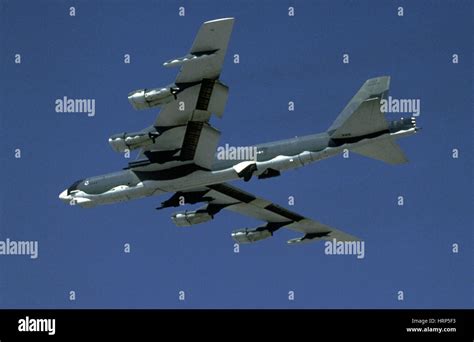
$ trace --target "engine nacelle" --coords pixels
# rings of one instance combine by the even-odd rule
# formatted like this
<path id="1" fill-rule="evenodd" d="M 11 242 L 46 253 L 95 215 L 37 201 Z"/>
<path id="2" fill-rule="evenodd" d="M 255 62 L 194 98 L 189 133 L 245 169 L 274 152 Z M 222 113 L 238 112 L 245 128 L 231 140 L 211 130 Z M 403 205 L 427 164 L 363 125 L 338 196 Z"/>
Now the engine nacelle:
<path id="1" fill-rule="evenodd" d="M 179 88 L 173 87 L 164 87 L 166 88 L 144 89 L 140 89 L 129 93 L 128 98 L 129 101 L 134 108 L 138 110 L 145 109 L 166 104 L 176 99 L 176 95 L 179 93 Z"/>
<path id="2" fill-rule="evenodd" d="M 116 134 L 110 137 L 108 141 L 111 147 L 117 152 L 122 153 L 150 145 L 154 143 L 154 139 L 159 133 L 145 132 L 136 132 L 134 133 L 124 133 Z"/>
<path id="3" fill-rule="evenodd" d="M 184 227 L 202 223 L 206 222 L 213 219 L 213 215 L 209 214 L 206 210 L 199 210 L 195 211 L 188 211 L 178 212 L 172 215 L 172 219 L 175 225 L 179 227 Z"/>
<path id="4" fill-rule="evenodd" d="M 240 244 L 245 243 L 251 243 L 271 237 L 273 234 L 272 232 L 264 227 L 260 227 L 252 230 L 245 228 L 247 229 L 242 229 L 236 230 L 232 232 L 232 237 L 236 242 Z"/>

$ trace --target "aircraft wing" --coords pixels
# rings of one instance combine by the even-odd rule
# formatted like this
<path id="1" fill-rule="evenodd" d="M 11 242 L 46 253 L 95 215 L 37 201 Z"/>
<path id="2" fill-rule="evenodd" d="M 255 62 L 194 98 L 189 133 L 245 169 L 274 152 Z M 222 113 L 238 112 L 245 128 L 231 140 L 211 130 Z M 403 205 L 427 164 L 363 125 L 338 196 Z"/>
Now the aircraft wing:
<path id="1" fill-rule="evenodd" d="M 181 67 L 174 84 L 184 90 L 178 93 L 176 100 L 164 106 L 155 122 L 155 126 L 168 126 L 185 124 L 189 121 L 208 121 L 211 112 L 221 117 L 227 98 L 228 88 L 218 81 L 221 72 L 234 22 L 234 18 L 223 18 L 203 23 L 188 54 L 183 57 L 174 59 L 164 63 L 165 66 L 177 66 Z"/>
<path id="2" fill-rule="evenodd" d="M 145 132 L 156 130 L 153 143 L 142 148 L 139 157 L 146 156 L 151 163 L 163 164 L 169 162 L 176 164 L 188 161 L 205 168 L 211 168 L 220 135 L 218 130 L 209 125 L 211 114 L 222 117 L 228 97 L 228 87 L 220 82 L 219 78 L 234 22 L 234 18 L 225 18 L 210 21 L 203 23 L 188 54 L 180 58 L 176 58 L 164 63 L 165 67 L 180 66 L 180 70 L 176 78 L 174 99 L 163 105 L 153 125 Z M 130 163 L 129 167 L 134 168 L 146 165 L 143 161 Z M 165 166 L 154 165 L 155 169 Z M 166 167 L 170 167 L 169 163 Z"/>
<path id="3" fill-rule="evenodd" d="M 266 222 L 267 226 L 272 232 L 283 227 L 305 234 L 302 237 L 289 240 L 288 243 L 292 244 L 320 240 L 357 241 L 358 238 L 329 226 L 305 217 L 262 198 L 257 197 L 236 187 L 223 182 L 222 184 L 211 185 L 197 189 L 176 193 L 170 200 L 163 202 L 159 209 L 177 205 L 176 200 L 180 197 L 186 203 L 192 204 L 200 202 L 208 202 L 206 209 L 215 214 L 222 209 L 226 209 Z"/>
<path id="4" fill-rule="evenodd" d="M 205 22 L 201 27 L 196 37 L 188 54 L 184 57 L 175 59 L 165 62 L 164 66 L 169 66 L 180 65 L 183 60 L 188 59 L 182 65 L 175 83 L 187 83 L 199 81 L 203 79 L 217 79 L 220 75 L 229 40 L 233 28 L 234 18 L 223 18 Z"/>

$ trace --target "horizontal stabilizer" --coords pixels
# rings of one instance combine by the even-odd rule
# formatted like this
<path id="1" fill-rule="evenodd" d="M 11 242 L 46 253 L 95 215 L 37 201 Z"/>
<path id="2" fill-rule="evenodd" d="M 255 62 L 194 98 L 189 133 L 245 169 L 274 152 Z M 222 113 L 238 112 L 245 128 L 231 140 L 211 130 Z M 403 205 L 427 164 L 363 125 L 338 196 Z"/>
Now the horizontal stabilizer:
<path id="1" fill-rule="evenodd" d="M 389 138 L 384 140 L 377 141 L 358 147 L 352 148 L 351 151 L 367 157 L 382 161 L 392 165 L 401 164 L 408 162 L 408 160 L 404 153 L 394 140 Z"/>

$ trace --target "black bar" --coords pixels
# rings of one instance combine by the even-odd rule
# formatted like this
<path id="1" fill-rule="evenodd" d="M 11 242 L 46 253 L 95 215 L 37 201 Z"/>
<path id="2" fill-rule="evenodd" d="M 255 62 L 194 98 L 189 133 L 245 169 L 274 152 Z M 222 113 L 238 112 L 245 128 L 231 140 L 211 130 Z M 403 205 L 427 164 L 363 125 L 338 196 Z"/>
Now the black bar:
<path id="1" fill-rule="evenodd" d="M 473 310 L 0 310 L 0 342 L 24 340 L 59 340 L 64 341 L 81 339 L 94 340 L 94 337 L 104 336 L 109 337 L 116 336 L 123 340 L 129 339 L 135 341 L 140 336 L 149 340 L 180 340 L 187 335 L 193 338 L 217 336 L 224 341 L 239 339 L 244 340 L 253 340 L 258 336 L 264 337 L 267 342 L 272 335 L 280 340 L 283 336 L 292 336 L 291 341 L 296 341 L 297 336 L 309 336 L 312 341 L 323 340 L 331 340 L 340 341 L 344 338 L 379 337 L 395 340 L 405 339 L 440 340 L 454 341 L 458 340 L 473 341 Z M 28 322 L 32 324 L 30 319 L 55 319 L 54 335 L 44 332 L 19 331 L 20 324 Z M 435 328 L 452 330 L 438 332 L 422 330 Z M 421 331 L 406 331 L 420 327 Z M 42 321 L 46 331 L 48 326 Z"/>

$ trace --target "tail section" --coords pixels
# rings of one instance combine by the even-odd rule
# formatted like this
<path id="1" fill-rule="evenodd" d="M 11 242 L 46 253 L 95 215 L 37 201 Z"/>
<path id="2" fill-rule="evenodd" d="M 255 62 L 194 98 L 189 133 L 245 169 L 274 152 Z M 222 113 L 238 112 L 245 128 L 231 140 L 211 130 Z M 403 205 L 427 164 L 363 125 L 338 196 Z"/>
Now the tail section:
<path id="1" fill-rule="evenodd" d="M 342 111 L 328 130 L 329 135 L 333 141 L 339 144 L 352 143 L 367 138 L 372 138 L 396 131 L 400 129 L 410 129 L 416 126 L 414 118 L 390 123 L 385 119 L 385 115 L 381 110 L 381 100 L 387 98 L 390 84 L 390 76 L 383 76 L 367 80 Z M 393 165 L 406 163 L 408 160 L 404 153 L 396 143 L 395 137 L 389 135 L 381 139 L 375 139 L 365 144 L 354 144 L 350 149 L 354 152 L 364 156 L 385 162 Z"/>
<path id="2" fill-rule="evenodd" d="M 381 111 L 380 101 L 388 96 L 390 81 L 390 76 L 383 76 L 367 80 L 342 111 L 328 130 L 332 139 L 344 139 L 358 137 L 377 132 L 388 130 L 389 125 Z"/>
<path id="3" fill-rule="evenodd" d="M 386 139 L 372 142 L 372 143 L 353 148 L 350 150 L 361 155 L 378 160 L 385 162 L 392 165 L 402 164 L 408 162 L 408 160 L 401 148 L 396 144 L 395 139 L 391 138 Z"/>

